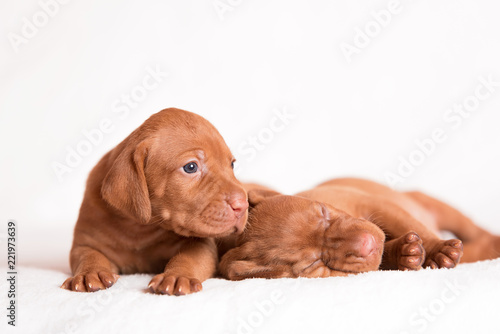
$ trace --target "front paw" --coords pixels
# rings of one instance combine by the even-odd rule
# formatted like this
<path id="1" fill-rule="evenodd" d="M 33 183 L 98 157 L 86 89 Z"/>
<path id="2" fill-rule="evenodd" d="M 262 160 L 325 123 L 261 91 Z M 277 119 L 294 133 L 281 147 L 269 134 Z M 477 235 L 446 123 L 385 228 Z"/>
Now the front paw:
<path id="1" fill-rule="evenodd" d="M 155 276 L 150 282 L 148 286 L 149 290 L 153 293 L 160 294 L 174 295 L 179 296 L 201 291 L 202 289 L 202 283 L 197 279 L 163 273 Z"/>
<path id="2" fill-rule="evenodd" d="M 425 251 L 422 245 L 422 241 L 418 234 L 414 232 L 410 232 L 400 238 L 400 242 L 398 252 L 398 270 L 419 270 L 424 261 L 425 257 Z"/>
<path id="3" fill-rule="evenodd" d="M 82 292 L 94 292 L 99 290 L 103 290 L 112 286 L 120 276 L 109 271 L 95 271 L 86 273 L 78 274 L 73 277 L 68 278 L 60 287 L 71 291 Z"/>
<path id="4" fill-rule="evenodd" d="M 463 245 L 461 241 L 457 239 L 451 239 L 449 240 L 442 240 L 429 251 L 424 264 L 424 267 L 429 267 L 433 269 L 442 268 L 453 268 L 459 263 L 460 259 L 463 254 Z"/>

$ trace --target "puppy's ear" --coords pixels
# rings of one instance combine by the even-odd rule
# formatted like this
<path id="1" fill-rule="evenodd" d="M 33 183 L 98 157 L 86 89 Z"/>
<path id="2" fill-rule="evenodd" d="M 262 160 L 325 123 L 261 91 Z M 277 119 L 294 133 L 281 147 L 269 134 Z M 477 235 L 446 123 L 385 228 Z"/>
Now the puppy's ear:
<path id="1" fill-rule="evenodd" d="M 264 278 L 268 279 L 275 278 L 294 277 L 290 272 L 289 268 L 283 265 L 259 265 L 251 261 L 234 261 L 228 265 L 227 273 L 225 275 L 228 279 L 236 281 L 251 278 Z"/>
<path id="2" fill-rule="evenodd" d="M 290 268 L 283 265 L 275 265 L 267 264 L 265 265 L 259 264 L 253 260 L 248 259 L 247 253 L 250 249 L 247 244 L 229 250 L 221 259 L 219 266 L 219 270 L 223 277 L 232 280 L 241 280 L 249 278 L 270 278 L 293 277 L 293 276 L 290 272 Z"/>
<path id="3" fill-rule="evenodd" d="M 151 143 L 147 140 L 143 140 L 132 150 L 126 148 L 118 155 L 104 179 L 101 189 L 101 194 L 105 201 L 115 208 L 138 220 L 141 224 L 147 224 L 151 219 L 152 214 L 148 188 L 144 171 L 146 160 Z"/>
<path id="4" fill-rule="evenodd" d="M 281 194 L 277 192 L 272 190 L 264 189 L 254 189 L 249 191 L 248 192 L 248 201 L 250 206 L 253 207 L 266 198 L 279 195 Z"/>

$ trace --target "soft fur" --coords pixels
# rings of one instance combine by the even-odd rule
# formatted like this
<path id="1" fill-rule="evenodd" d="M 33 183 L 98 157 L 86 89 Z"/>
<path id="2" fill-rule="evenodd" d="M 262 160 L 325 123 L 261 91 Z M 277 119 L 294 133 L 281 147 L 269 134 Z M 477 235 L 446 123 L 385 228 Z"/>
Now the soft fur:
<path id="1" fill-rule="evenodd" d="M 337 179 L 326 182 L 311 190 L 292 196 L 282 195 L 274 191 L 253 186 L 249 190 L 250 214 L 246 232 L 236 240 L 236 246 L 223 256 L 220 266 L 221 273 L 227 278 L 237 280 L 252 277 L 274 278 L 283 277 L 310 277 L 343 276 L 348 274 L 383 269 L 417 270 L 422 267 L 439 268 L 452 268 L 461 260 L 469 262 L 500 257 L 500 238 L 480 228 L 458 211 L 439 201 L 419 192 L 401 193 L 374 182 L 357 179 Z M 451 231 L 461 239 L 441 240 L 437 233 L 440 229 Z"/>
<path id="2" fill-rule="evenodd" d="M 104 156 L 90 174 L 75 230 L 70 259 L 71 268 L 74 276 L 66 280 L 61 287 L 75 291 L 95 291 L 109 287 L 115 283 L 119 274 L 144 273 L 160 273 L 151 280 L 149 287 L 155 293 L 180 295 L 202 290 L 201 282 L 212 276 L 216 272 L 217 254 L 214 238 L 241 232 L 246 222 L 248 206 L 246 192 L 234 176 L 232 167 L 234 158 L 218 131 L 205 119 L 193 113 L 173 108 L 163 110 L 153 115 L 116 147 Z M 197 164 L 197 172 L 187 173 L 183 166 L 193 162 Z"/>

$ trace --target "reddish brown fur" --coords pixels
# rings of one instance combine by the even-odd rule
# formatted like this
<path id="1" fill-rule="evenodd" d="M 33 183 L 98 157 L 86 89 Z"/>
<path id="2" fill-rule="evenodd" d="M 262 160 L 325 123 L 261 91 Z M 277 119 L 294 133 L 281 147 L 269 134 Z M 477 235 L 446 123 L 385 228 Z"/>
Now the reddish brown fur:
<path id="1" fill-rule="evenodd" d="M 119 274 L 144 273 L 161 273 L 153 278 L 148 287 L 156 293 L 181 295 L 201 290 L 201 282 L 212 276 L 216 272 L 217 254 L 214 238 L 230 235 L 243 230 L 246 221 L 248 203 L 244 189 L 234 176 L 232 168 L 233 156 L 217 130 L 201 116 L 182 110 L 172 108 L 163 110 L 153 115 L 116 147 L 105 155 L 90 173 L 79 216 L 75 228 L 73 245 L 70 256 L 71 268 L 74 276 L 65 281 L 62 287 L 74 291 L 94 291 L 106 288 L 114 284 Z M 189 162 L 196 162 L 199 168 L 196 173 L 188 174 L 182 168 Z"/>
<path id="2" fill-rule="evenodd" d="M 447 205 L 421 193 L 401 193 L 374 182 L 357 179 L 337 179 L 326 182 L 311 190 L 300 193 L 296 196 L 286 196 L 267 189 L 251 189 L 248 194 L 251 208 L 247 228 L 242 236 L 238 236 L 237 246 L 226 253 L 221 260 L 220 271 L 227 278 L 235 280 L 253 277 L 310 277 L 341 276 L 349 273 L 385 269 L 418 270 L 423 266 L 432 268 L 453 267 L 459 262 L 462 255 L 462 242 L 456 239 L 442 240 L 437 235 L 438 230 L 450 230 L 465 241 L 465 253 L 462 259 L 469 262 L 500 257 L 500 237 L 492 235 L 475 225 L 466 217 Z M 375 242 L 368 247 L 359 240 L 365 241 L 367 233 L 373 235 Z M 365 253 L 358 251 L 364 247 Z"/>

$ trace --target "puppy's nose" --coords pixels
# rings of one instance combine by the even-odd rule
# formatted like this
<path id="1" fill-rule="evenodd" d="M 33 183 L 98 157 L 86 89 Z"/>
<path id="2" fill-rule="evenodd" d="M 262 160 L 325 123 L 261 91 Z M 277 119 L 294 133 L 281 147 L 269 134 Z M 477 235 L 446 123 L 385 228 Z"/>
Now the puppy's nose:
<path id="1" fill-rule="evenodd" d="M 228 203 L 238 218 L 242 216 L 248 208 L 249 205 L 246 196 L 236 195 L 237 196 L 232 195 L 228 200 Z"/>
<path id="2" fill-rule="evenodd" d="M 375 239 L 374 236 L 368 233 L 364 233 L 359 236 L 355 242 L 355 248 L 357 252 L 360 257 L 366 257 L 373 253 L 377 250 L 378 247 Z"/>

